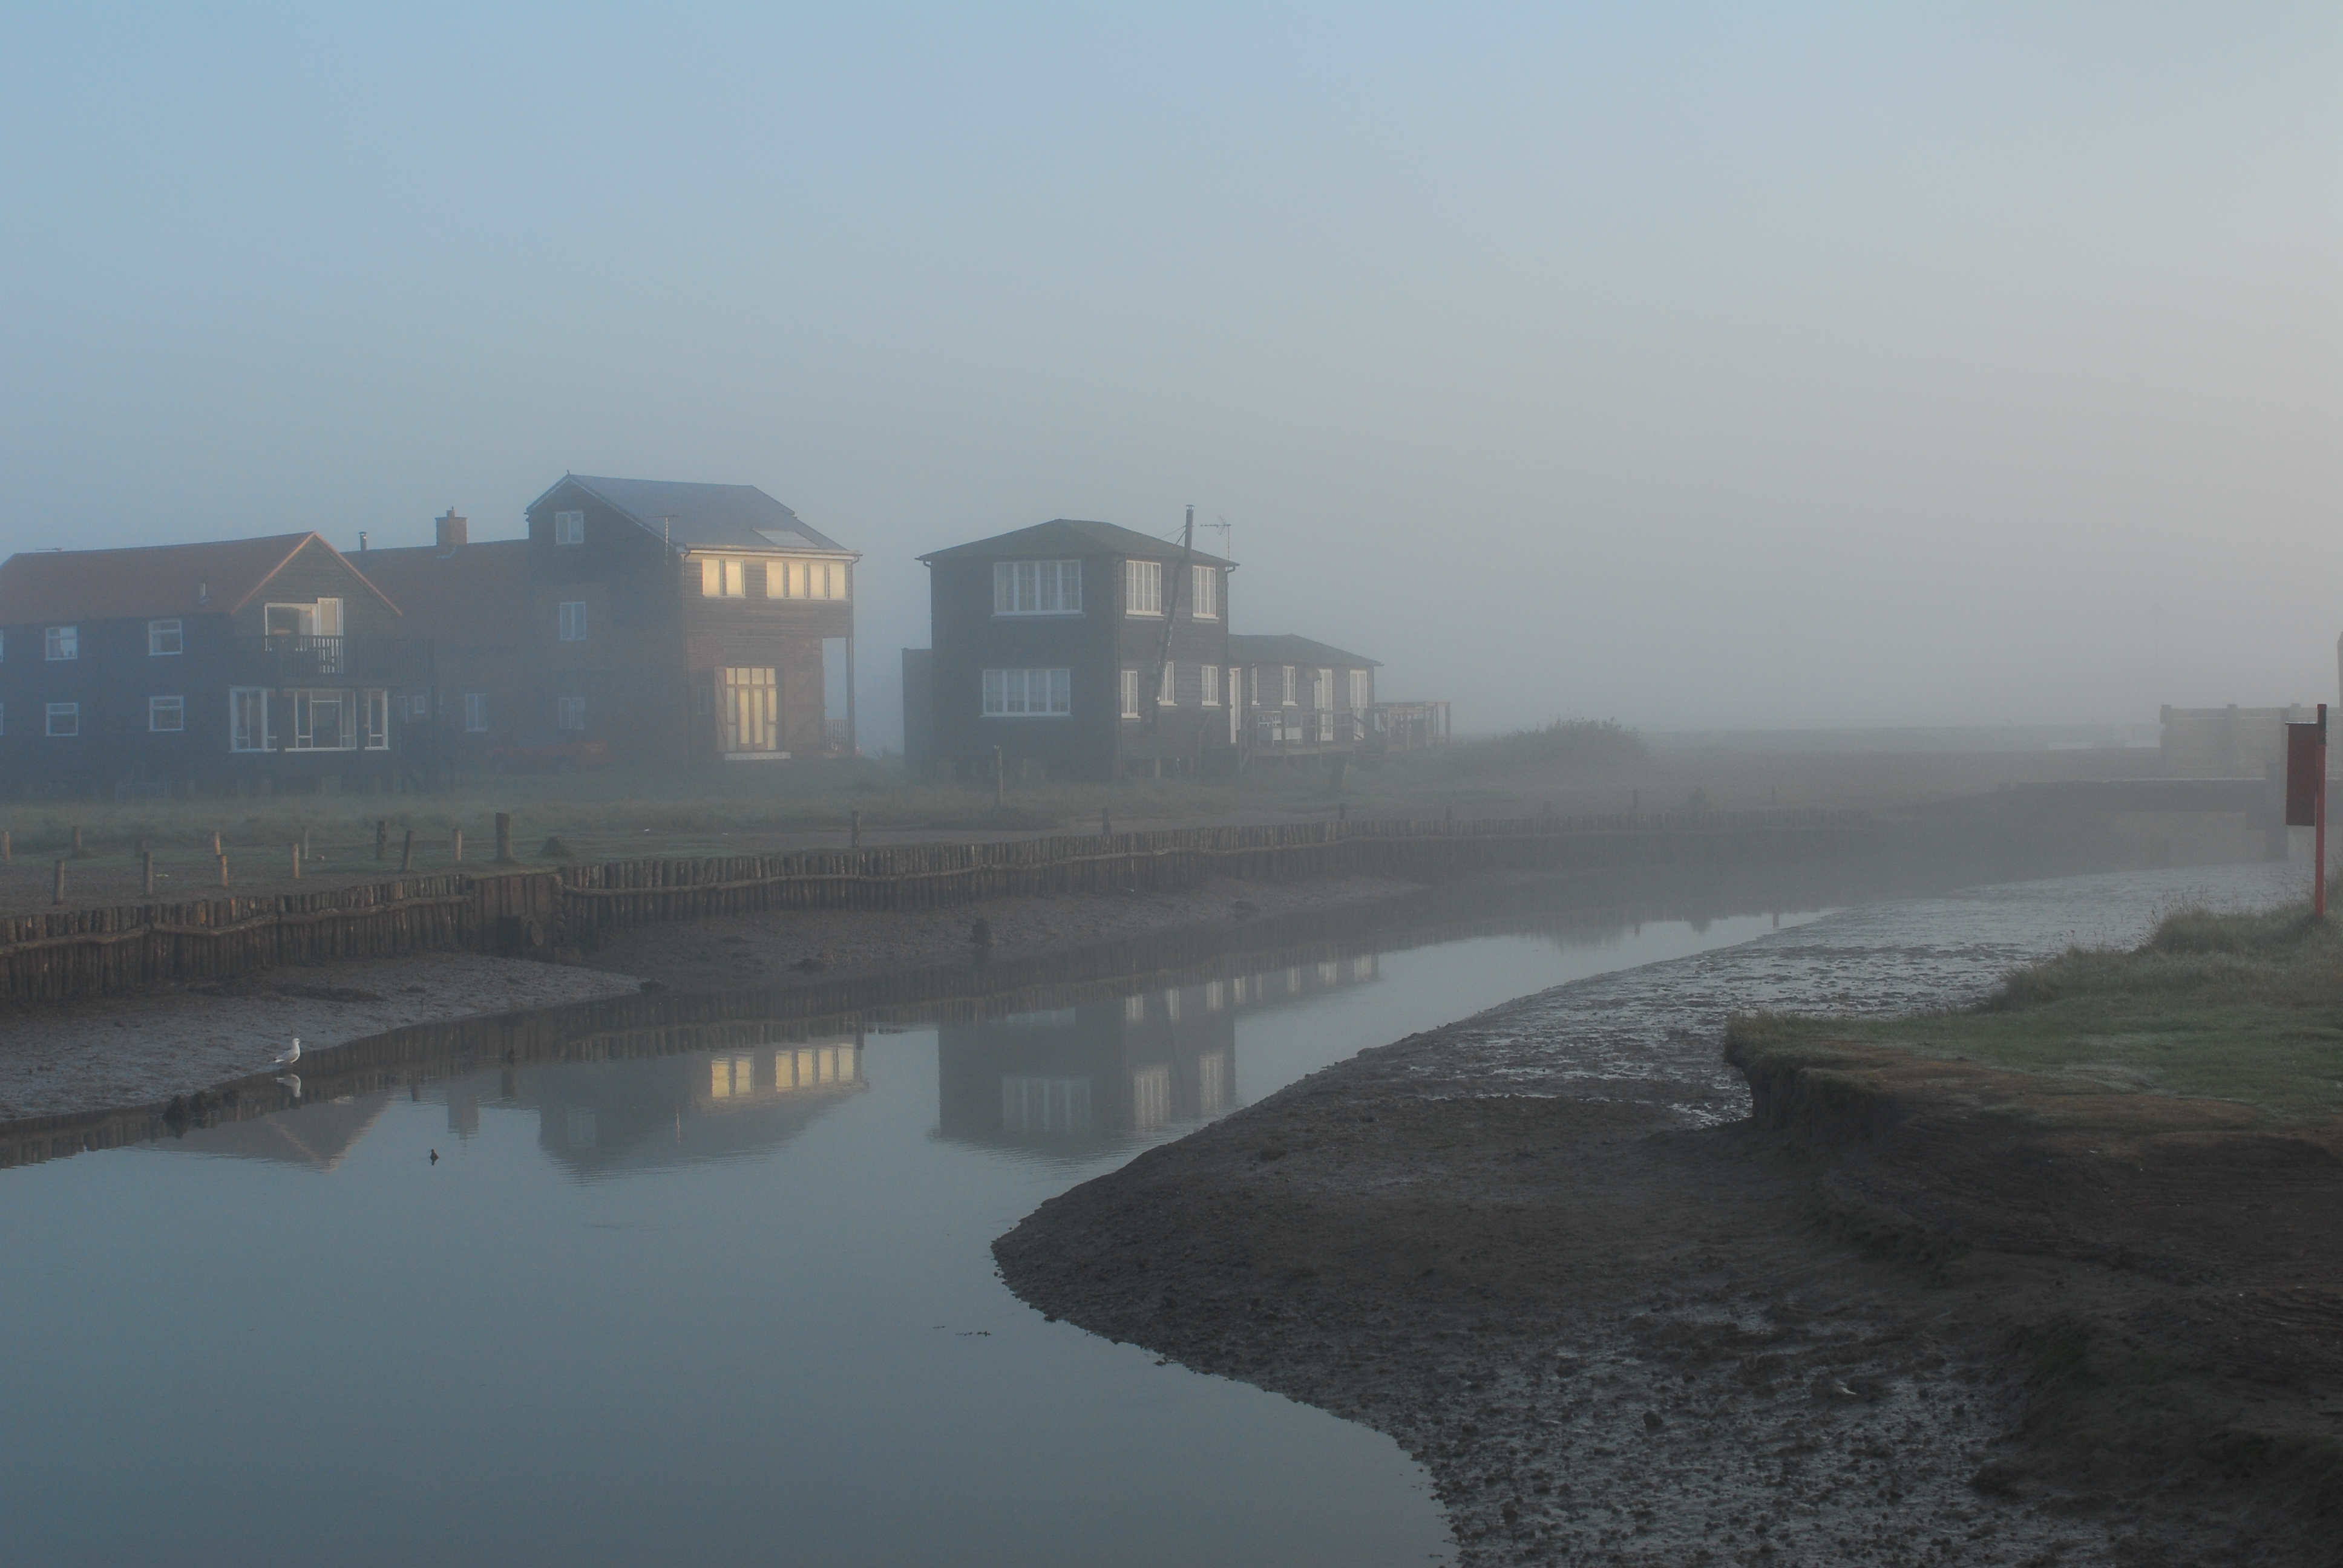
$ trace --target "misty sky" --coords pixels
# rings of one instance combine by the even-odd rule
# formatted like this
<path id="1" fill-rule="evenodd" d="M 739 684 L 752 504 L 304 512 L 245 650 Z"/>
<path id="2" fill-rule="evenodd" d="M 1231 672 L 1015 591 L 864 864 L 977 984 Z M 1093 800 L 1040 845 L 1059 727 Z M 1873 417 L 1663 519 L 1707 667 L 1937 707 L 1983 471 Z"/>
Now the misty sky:
<path id="1" fill-rule="evenodd" d="M 0 28 L 0 548 L 124 545 L 317 528 L 337 545 L 418 543 L 450 503 L 495 538 L 562 471 L 758 484 L 867 557 L 859 580 L 866 743 L 897 736 L 896 648 L 927 643 L 924 550 L 1062 515 L 1171 532 L 1186 504 L 1232 525 L 1234 625 L 1312 635 L 1384 659 L 1383 694 L 1452 697 L 1461 730 L 1592 715 L 1654 727 L 2153 720 L 2157 704 L 2333 699 L 2343 611 L 2343 5 L 1947 5 L 944 9 L 5 7 Z"/>

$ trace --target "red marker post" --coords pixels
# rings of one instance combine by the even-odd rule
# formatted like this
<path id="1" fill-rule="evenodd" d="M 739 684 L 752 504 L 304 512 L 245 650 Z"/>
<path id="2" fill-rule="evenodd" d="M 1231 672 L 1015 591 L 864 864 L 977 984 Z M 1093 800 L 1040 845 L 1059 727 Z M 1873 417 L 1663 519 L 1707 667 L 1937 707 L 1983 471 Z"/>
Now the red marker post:
<path id="1" fill-rule="evenodd" d="M 2285 821 L 2288 826 L 2309 826 L 2315 829 L 2313 914 L 2322 919 L 2326 912 L 2327 879 L 2326 856 L 2328 705 L 2321 703 L 2316 722 L 2287 724 L 2287 788 Z"/>

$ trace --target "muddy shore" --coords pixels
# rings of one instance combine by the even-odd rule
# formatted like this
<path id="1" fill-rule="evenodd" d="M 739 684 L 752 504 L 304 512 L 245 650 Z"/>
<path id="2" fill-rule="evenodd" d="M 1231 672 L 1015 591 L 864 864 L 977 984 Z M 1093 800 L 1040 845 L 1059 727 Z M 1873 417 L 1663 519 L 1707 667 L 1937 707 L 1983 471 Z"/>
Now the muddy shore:
<path id="1" fill-rule="evenodd" d="M 1183 930 L 1220 928 L 1282 916 L 1373 905 L 1421 893 L 1417 884 L 1374 879 L 1332 879 L 1279 885 L 1218 879 L 1173 892 L 1004 899 L 932 911 L 781 911 L 647 927 L 615 936 L 578 964 L 536 962 L 453 952 L 266 970 L 225 985 L 168 987 L 136 995 L 0 1015 L 0 1121 L 162 1101 L 260 1070 L 297 1034 L 309 1051 L 405 1026 L 632 994 L 648 982 L 678 990 L 774 987 L 968 960 L 975 921 L 985 920 L 992 954 L 1003 959 Z"/>
<path id="2" fill-rule="evenodd" d="M 1939 900 L 1926 949 L 1851 915 L 1676 965 L 1603 977 L 1368 1051 L 1046 1204 L 995 1245 L 1009 1287 L 1041 1311 L 1210 1372 L 1240 1378 L 1388 1432 L 1430 1468 L 1466 1563 L 2299 1563 L 2337 1562 L 2338 1520 L 2318 1513 L 2343 1431 L 2338 1256 L 2343 1191 L 2333 1133 L 2225 1142 L 2211 1126 L 2172 1146 L 2126 1145 L 2137 1170 L 2115 1175 L 2099 1149 L 2015 1115 L 1985 1070 L 1936 1069 L 1899 1085 L 1888 1111 L 1835 1121 L 1773 1085 L 1763 1124 L 1719 1046 L 1729 1012 L 1789 1003 L 1903 1012 L 1976 996 L 2013 963 L 2064 944 L 2052 919 L 2016 937 L 1980 920 L 1964 940 L 1956 900 Z"/>

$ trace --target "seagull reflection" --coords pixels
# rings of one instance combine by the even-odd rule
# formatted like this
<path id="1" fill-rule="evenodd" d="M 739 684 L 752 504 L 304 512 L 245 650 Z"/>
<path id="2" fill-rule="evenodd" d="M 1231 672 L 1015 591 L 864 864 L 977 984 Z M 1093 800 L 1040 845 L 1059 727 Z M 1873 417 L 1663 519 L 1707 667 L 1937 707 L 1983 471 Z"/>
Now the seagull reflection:
<path id="1" fill-rule="evenodd" d="M 298 1101 L 302 1095 L 302 1081 L 298 1075 L 289 1073 L 275 1080 L 277 1083 L 289 1089 L 294 1098 Z"/>

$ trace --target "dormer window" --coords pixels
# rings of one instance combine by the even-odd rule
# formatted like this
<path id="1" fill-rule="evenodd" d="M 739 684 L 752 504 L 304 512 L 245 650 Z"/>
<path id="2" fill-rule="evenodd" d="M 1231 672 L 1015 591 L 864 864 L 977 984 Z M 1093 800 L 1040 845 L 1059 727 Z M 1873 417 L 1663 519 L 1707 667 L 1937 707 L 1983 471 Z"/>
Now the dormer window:
<path id="1" fill-rule="evenodd" d="M 51 661 L 73 660 L 77 658 L 77 626 L 52 626 L 45 628 L 45 658 Z"/>
<path id="2" fill-rule="evenodd" d="M 1075 560 L 996 562 L 993 570 L 993 613 L 997 616 L 1079 615 L 1082 610 L 1081 561 Z"/>
<path id="3" fill-rule="evenodd" d="M 582 510 L 556 511 L 554 518 L 553 541 L 556 546 L 581 545 L 585 542 L 584 514 Z"/>

